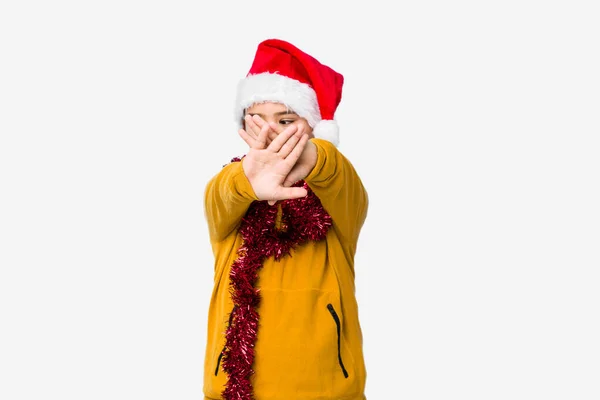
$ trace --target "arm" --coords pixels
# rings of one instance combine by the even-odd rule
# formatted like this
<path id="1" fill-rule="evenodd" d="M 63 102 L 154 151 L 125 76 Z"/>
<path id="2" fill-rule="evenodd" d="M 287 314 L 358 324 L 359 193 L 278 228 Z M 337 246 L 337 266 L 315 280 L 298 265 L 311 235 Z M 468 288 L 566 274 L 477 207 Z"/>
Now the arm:
<path id="1" fill-rule="evenodd" d="M 354 249 L 361 229 L 366 217 L 368 209 L 368 196 L 360 178 L 350 161 L 329 141 L 313 138 L 311 141 L 316 149 L 316 162 L 308 175 L 304 179 L 320 200 L 323 206 L 332 217 L 334 227 L 347 244 Z"/>
<path id="2" fill-rule="evenodd" d="M 265 148 L 269 127 L 265 124 L 257 138 L 252 137 L 241 128 L 238 133 L 250 147 L 248 154 L 238 162 L 233 162 L 227 165 L 214 177 L 208 183 L 205 192 L 205 213 L 209 228 L 211 243 L 215 243 L 223 240 L 237 227 L 253 201 L 258 200 L 275 200 L 304 197 L 307 193 L 304 188 L 282 186 L 285 178 L 296 163 L 308 141 L 308 137 L 297 130 L 296 126 L 291 126 L 286 129 Z"/>
<path id="3" fill-rule="evenodd" d="M 210 240 L 214 243 L 222 240 L 226 237 L 238 226 L 249 207 L 254 200 L 258 200 L 246 176 L 242 167 L 242 162 L 232 162 L 226 166 L 208 182 L 205 190 L 204 203 L 205 215 L 209 229 Z"/>

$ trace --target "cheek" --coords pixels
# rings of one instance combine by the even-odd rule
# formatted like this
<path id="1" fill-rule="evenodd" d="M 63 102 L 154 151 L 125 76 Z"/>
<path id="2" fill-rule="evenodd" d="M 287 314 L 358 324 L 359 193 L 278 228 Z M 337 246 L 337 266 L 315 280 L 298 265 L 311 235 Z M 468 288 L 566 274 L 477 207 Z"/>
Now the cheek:
<path id="1" fill-rule="evenodd" d="M 311 137 L 314 137 L 313 132 L 313 128 L 306 122 L 307 123 L 303 123 L 304 128 L 304 132 L 308 133 Z"/>

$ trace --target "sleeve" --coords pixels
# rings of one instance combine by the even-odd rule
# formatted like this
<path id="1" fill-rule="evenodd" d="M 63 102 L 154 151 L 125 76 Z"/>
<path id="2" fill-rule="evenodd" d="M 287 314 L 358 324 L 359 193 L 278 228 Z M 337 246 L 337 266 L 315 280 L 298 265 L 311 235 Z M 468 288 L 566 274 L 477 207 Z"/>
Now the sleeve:
<path id="1" fill-rule="evenodd" d="M 346 245 L 355 248 L 362 227 L 366 218 L 368 209 L 368 194 L 359 176 L 351 163 L 332 143 L 323 139 L 313 138 L 311 140 L 317 147 L 317 159 L 316 164 L 305 180 L 309 186 L 321 201 L 324 208 L 331 215 L 334 227 L 342 239 L 346 241 Z"/>
<path id="2" fill-rule="evenodd" d="M 241 160 L 227 165 L 207 183 L 205 191 L 204 202 L 205 215 L 209 230 L 210 239 L 213 243 L 221 241 L 237 228 L 246 212 L 253 201 L 258 200 L 251 185 L 244 172 Z"/>

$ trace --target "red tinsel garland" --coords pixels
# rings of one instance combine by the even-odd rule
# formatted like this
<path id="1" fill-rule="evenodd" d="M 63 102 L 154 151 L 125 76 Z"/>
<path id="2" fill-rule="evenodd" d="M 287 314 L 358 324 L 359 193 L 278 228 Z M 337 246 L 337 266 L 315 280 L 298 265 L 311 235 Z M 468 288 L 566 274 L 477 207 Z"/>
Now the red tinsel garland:
<path id="1" fill-rule="evenodd" d="M 294 187 L 304 187 L 308 193 L 304 198 L 285 200 L 278 202 L 281 208 L 280 220 L 278 225 L 278 206 L 270 206 L 267 201 L 253 201 L 241 223 L 240 232 L 244 242 L 238 250 L 238 257 L 232 264 L 230 274 L 230 288 L 234 307 L 230 324 L 226 330 L 226 343 L 222 360 L 222 368 L 229 376 L 222 397 L 227 400 L 254 400 L 250 377 L 255 372 L 252 365 L 254 360 L 254 346 L 257 339 L 259 315 L 257 310 L 260 300 L 260 289 L 254 286 L 264 259 L 273 256 L 277 261 L 292 251 L 296 246 L 308 241 L 318 241 L 324 239 L 332 223 L 331 217 L 322 206 L 319 199 L 304 181 L 295 182 Z M 239 162 L 241 158 L 235 157 L 230 162 Z"/>

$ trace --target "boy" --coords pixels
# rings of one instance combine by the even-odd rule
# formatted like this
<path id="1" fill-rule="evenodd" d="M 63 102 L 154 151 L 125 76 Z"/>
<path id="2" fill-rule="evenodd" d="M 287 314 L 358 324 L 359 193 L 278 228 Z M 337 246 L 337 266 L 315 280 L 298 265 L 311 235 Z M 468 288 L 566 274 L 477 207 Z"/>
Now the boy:
<path id="1" fill-rule="evenodd" d="M 240 137 L 250 146 L 247 154 L 228 163 L 208 182 L 205 192 L 205 211 L 215 263 L 214 287 L 210 301 L 204 374 L 204 399 L 281 400 L 309 400 L 314 399 L 365 400 L 366 371 L 362 347 L 362 336 L 355 293 L 354 258 L 360 231 L 367 215 L 368 199 L 366 190 L 352 165 L 338 149 L 339 133 L 334 113 L 341 100 L 343 76 L 291 44 L 275 38 L 259 43 L 252 68 L 238 86 L 235 115 Z"/>

